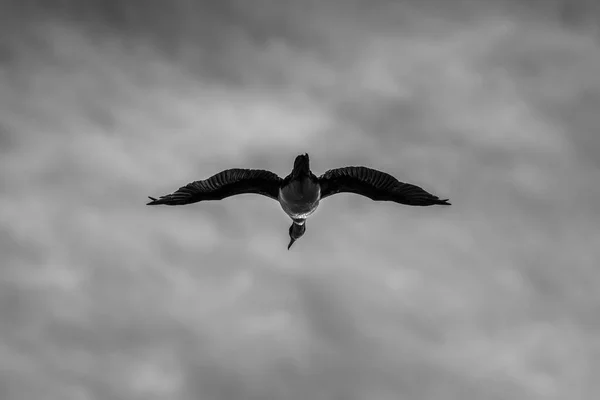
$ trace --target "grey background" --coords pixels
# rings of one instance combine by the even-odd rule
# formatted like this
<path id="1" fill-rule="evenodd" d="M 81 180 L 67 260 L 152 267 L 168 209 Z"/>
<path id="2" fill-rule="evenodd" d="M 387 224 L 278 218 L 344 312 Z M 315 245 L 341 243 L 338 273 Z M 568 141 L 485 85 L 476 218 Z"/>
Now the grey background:
<path id="1" fill-rule="evenodd" d="M 0 4 L 0 400 L 140 399 L 300 399 L 416 399 L 592 399 L 600 396 L 600 215 L 600 93 L 599 2 L 589 1 L 209 1 L 5 1 Z M 307 234 L 287 252 L 289 220 L 274 200 L 250 195 L 185 207 L 145 207 L 146 195 L 160 195 L 229 167 L 265 168 L 286 176 L 297 154 L 310 152 L 314 172 L 347 165 L 365 165 L 384 170 L 452 200 L 453 207 L 410 208 L 345 194 L 327 199 L 307 223 Z"/>

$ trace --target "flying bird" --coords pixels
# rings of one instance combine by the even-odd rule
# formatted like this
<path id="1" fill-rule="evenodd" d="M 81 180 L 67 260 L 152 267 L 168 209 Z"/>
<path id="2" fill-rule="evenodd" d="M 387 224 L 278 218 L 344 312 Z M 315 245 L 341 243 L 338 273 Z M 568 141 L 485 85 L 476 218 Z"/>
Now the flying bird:
<path id="1" fill-rule="evenodd" d="M 290 241 L 287 249 L 306 232 L 306 219 L 315 212 L 321 200 L 338 193 L 355 193 L 369 198 L 375 201 L 388 201 L 413 206 L 450 205 L 447 199 L 442 199 L 415 185 L 401 182 L 387 173 L 362 166 L 351 166 L 329 170 L 319 177 L 313 174 L 310 168 L 308 153 L 296 156 L 291 173 L 283 179 L 273 172 L 259 169 L 227 169 L 206 179 L 192 182 L 180 188 L 173 193 L 156 198 L 148 196 L 151 201 L 146 205 L 184 205 L 209 200 L 219 200 L 236 195 L 250 193 L 259 194 L 277 200 L 284 211 L 293 221 L 289 229 Z"/>

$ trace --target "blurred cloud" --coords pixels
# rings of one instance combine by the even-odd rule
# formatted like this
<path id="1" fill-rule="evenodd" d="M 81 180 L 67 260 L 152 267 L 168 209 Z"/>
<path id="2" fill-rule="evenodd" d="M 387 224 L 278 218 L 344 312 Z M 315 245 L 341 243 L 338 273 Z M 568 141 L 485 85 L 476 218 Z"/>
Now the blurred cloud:
<path id="1" fill-rule="evenodd" d="M 598 269 L 600 178 L 598 99 L 600 95 L 597 1 L 532 1 L 253 1 L 3 1 L 0 6 L 0 399 L 370 399 L 591 399 L 600 392 L 594 372 L 600 368 Z M 291 252 L 286 251 L 288 221 L 276 202 L 253 195 L 179 208 L 146 208 L 145 195 L 158 195 L 230 167 L 265 168 L 286 176 L 296 154 L 310 152 L 315 173 L 346 165 L 365 165 L 384 170 L 452 200 L 452 208 L 405 208 L 344 194 L 327 199 L 307 225 L 307 233 Z"/>

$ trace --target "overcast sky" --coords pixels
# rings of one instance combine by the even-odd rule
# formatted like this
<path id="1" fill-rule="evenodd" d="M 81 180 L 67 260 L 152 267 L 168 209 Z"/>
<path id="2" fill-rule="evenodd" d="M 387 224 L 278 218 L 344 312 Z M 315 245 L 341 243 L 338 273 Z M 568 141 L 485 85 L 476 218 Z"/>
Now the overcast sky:
<path id="1" fill-rule="evenodd" d="M 255 0 L 251 1 L 65 0 L 4 0 L 0 2 L 0 392 L 1 400 L 168 399 L 234 400 L 551 399 L 589 400 L 600 396 L 600 86 L 599 4 L 593 1 L 513 1 Z M 381 169 L 453 202 L 451 207 L 406 207 L 346 194 L 327 199 L 307 222 L 307 233 L 287 252 L 289 219 L 272 199 L 250 195 L 180 207 L 146 207 L 146 196 L 166 194 L 189 182 L 234 167 L 269 169 L 283 177 L 290 172 L 295 155 L 309 152 L 316 175 L 332 168 L 357 164 Z"/>

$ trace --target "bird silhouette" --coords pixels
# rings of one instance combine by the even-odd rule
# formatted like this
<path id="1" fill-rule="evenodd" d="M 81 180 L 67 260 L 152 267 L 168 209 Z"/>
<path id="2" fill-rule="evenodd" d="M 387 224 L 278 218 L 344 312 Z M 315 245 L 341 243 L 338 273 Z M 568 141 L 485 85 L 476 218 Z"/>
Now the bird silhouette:
<path id="1" fill-rule="evenodd" d="M 375 201 L 387 201 L 414 206 L 450 205 L 448 199 L 442 199 L 415 185 L 401 182 L 387 173 L 362 166 L 351 166 L 328 170 L 320 178 L 312 173 L 308 154 L 301 154 L 296 157 L 291 173 L 283 179 L 273 172 L 259 169 L 227 169 L 204 180 L 195 181 L 181 187 L 173 193 L 156 198 L 149 196 L 150 200 L 146 205 L 183 205 L 210 200 L 219 200 L 241 194 L 252 193 L 266 196 L 278 201 L 285 212 L 293 221 L 289 229 L 290 241 L 287 249 L 306 232 L 306 219 L 315 212 L 321 200 L 338 193 L 355 193 L 369 198 Z"/>

